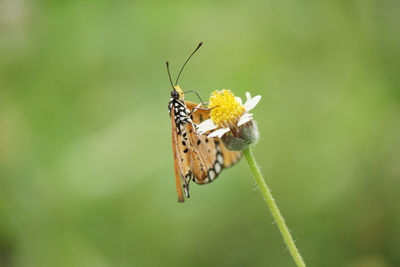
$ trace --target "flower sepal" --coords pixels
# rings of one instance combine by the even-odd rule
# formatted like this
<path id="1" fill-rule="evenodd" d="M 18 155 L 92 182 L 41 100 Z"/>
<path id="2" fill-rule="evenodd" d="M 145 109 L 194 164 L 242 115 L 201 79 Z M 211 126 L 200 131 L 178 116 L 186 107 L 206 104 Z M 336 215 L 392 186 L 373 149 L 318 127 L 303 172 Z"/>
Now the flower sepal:
<path id="1" fill-rule="evenodd" d="M 257 126 L 255 122 L 256 121 L 250 121 L 241 126 L 235 129 L 238 131 L 235 133 L 232 131 L 228 132 L 224 135 L 223 135 L 221 139 L 224 144 L 229 150 L 236 151 L 241 151 L 245 149 L 249 146 L 253 144 L 258 143 L 257 142 L 259 138 L 259 134 Z"/>

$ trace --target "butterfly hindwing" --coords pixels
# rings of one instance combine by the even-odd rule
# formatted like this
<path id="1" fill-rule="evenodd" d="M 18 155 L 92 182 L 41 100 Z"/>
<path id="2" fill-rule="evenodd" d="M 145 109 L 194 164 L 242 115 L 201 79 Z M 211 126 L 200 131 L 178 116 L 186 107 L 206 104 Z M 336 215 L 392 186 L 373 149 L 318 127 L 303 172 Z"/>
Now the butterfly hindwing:
<path id="1" fill-rule="evenodd" d="M 194 133 L 194 131 L 190 131 L 190 138 L 193 149 L 196 153 L 197 158 L 194 162 L 194 167 L 201 166 L 198 168 L 193 168 L 193 179 L 196 183 L 203 184 L 211 182 L 216 179 L 223 169 L 236 163 L 241 157 L 241 152 L 237 151 L 229 151 L 219 138 L 209 138 L 205 135 L 199 135 Z M 203 107 L 192 112 L 191 118 L 194 123 L 198 124 L 207 119 L 209 119 L 209 113 L 210 111 Z M 198 106 L 194 103 L 185 100 L 186 107 L 191 111 Z M 205 177 L 204 173 L 208 174 Z M 188 127 L 192 127 L 190 124 Z"/>
<path id="2" fill-rule="evenodd" d="M 238 151 L 231 151 L 227 149 L 225 145 L 221 142 L 220 142 L 219 146 L 221 150 L 221 152 L 224 157 L 224 167 L 226 168 L 231 166 L 237 163 L 240 159 L 242 155 L 242 153 Z"/>

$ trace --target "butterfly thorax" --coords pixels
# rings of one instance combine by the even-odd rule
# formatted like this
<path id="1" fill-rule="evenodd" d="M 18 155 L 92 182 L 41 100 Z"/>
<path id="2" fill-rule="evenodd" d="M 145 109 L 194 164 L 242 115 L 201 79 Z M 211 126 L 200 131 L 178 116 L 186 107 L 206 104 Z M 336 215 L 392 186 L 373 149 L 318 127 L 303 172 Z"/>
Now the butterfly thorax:
<path id="1" fill-rule="evenodd" d="M 175 86 L 175 88 L 171 93 L 171 97 L 168 105 L 169 115 L 171 116 L 173 109 L 174 118 L 170 118 L 175 120 L 175 126 L 176 124 L 178 134 L 181 134 L 182 129 L 183 131 L 183 127 L 186 123 L 190 123 L 193 124 L 193 122 L 190 117 L 191 113 L 191 111 L 187 108 L 185 103 L 184 100 L 184 95 L 182 90 L 179 86 Z"/>

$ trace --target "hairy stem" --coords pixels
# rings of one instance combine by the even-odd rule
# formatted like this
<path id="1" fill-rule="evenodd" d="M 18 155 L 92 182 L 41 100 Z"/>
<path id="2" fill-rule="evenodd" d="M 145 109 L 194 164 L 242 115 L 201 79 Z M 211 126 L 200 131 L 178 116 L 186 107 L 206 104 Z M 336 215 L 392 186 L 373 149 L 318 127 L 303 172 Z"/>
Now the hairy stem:
<path id="1" fill-rule="evenodd" d="M 260 190 L 275 221 L 288 248 L 293 259 L 297 266 L 302 267 L 306 266 L 294 242 L 290 232 L 280 211 L 273 198 L 270 190 L 266 183 L 256 162 L 250 146 L 243 151 L 247 162 L 253 175 Z"/>

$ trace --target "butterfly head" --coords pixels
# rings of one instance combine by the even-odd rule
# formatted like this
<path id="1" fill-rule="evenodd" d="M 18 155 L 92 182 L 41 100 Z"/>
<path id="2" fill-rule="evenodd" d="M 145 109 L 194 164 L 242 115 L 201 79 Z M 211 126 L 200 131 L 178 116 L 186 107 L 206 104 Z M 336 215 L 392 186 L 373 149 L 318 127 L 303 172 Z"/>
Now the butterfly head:
<path id="1" fill-rule="evenodd" d="M 183 100 L 184 96 L 184 94 L 182 90 L 179 85 L 175 85 L 177 86 L 174 86 L 174 90 L 171 91 L 171 97 L 176 100 Z"/>

